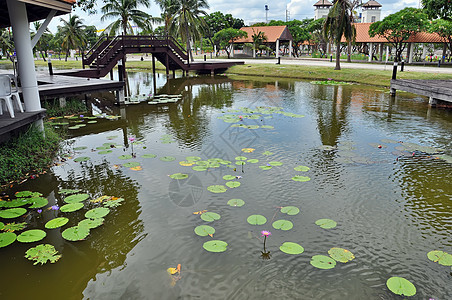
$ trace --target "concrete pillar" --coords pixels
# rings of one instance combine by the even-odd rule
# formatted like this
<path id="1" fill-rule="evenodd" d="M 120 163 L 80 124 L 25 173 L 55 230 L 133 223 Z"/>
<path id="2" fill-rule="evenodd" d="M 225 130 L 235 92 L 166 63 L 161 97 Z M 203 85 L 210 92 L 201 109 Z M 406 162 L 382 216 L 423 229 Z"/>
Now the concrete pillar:
<path id="1" fill-rule="evenodd" d="M 234 56 L 234 46 L 235 45 L 231 44 L 230 48 L 231 54 L 232 59 Z"/>
<path id="2" fill-rule="evenodd" d="M 368 61 L 371 62 L 372 62 L 373 48 L 373 43 L 369 43 L 369 54 Z"/>
<path id="3" fill-rule="evenodd" d="M 412 63 L 413 59 L 413 56 L 415 45 L 414 43 L 410 43 L 411 47 L 410 45 L 408 56 L 408 63 Z"/>
<path id="4" fill-rule="evenodd" d="M 292 40 L 290 40 L 289 43 L 289 57 L 292 57 L 293 49 Z"/>
<path id="5" fill-rule="evenodd" d="M 422 59 L 423 61 L 426 57 L 427 48 L 425 43 L 423 43 L 422 46 Z"/>
<path id="6" fill-rule="evenodd" d="M 383 43 L 380 43 L 379 46 L 379 62 L 382 62 L 383 58 Z"/>
<path id="7" fill-rule="evenodd" d="M 389 59 L 389 49 L 390 51 L 389 46 L 386 46 L 386 57 L 385 62 L 387 63 Z"/>
<path id="8" fill-rule="evenodd" d="M 59 106 L 62 108 L 66 106 L 67 102 L 66 103 L 66 98 L 64 97 L 59 97 Z"/>
<path id="9" fill-rule="evenodd" d="M 214 49 L 215 57 L 217 56 L 217 49 L 216 45 L 214 45 Z"/>
<path id="10" fill-rule="evenodd" d="M 279 45 L 280 47 L 279 39 L 277 39 L 276 42 L 276 58 L 280 57 L 279 56 Z"/>
<path id="11" fill-rule="evenodd" d="M 14 0 L 7 0 L 8 11 L 13 31 L 13 35 L 19 64 L 19 74 L 21 82 L 23 96 L 25 104 L 25 110 L 30 112 L 33 111 L 37 111 L 41 110 L 41 107 L 37 81 L 36 77 L 34 60 L 33 55 L 29 30 L 29 25 L 25 3 Z"/>

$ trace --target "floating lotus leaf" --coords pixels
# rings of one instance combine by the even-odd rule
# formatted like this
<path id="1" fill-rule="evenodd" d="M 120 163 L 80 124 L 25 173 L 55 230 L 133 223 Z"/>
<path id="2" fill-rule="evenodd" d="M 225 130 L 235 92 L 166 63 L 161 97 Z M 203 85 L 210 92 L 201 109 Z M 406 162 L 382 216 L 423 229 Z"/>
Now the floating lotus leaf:
<path id="1" fill-rule="evenodd" d="M 17 238 L 18 241 L 24 243 L 34 242 L 42 240 L 46 235 L 46 232 L 42 230 L 38 229 L 33 229 L 21 233 Z"/>
<path id="2" fill-rule="evenodd" d="M 339 262 L 346 263 L 349 261 L 353 260 L 355 257 L 349 250 L 341 248 L 333 247 L 328 252 L 329 255 L 334 259 Z"/>
<path id="3" fill-rule="evenodd" d="M 306 166 L 298 166 L 294 168 L 295 171 L 299 171 L 306 172 L 310 170 L 310 168 Z"/>
<path id="4" fill-rule="evenodd" d="M 32 197 L 42 196 L 42 194 L 38 192 L 26 191 L 20 191 L 15 193 L 15 197 L 19 198 L 26 197 L 30 197 L 34 196 Z"/>
<path id="5" fill-rule="evenodd" d="M 292 242 L 285 242 L 280 246 L 280 250 L 285 253 L 290 254 L 300 254 L 304 252 L 304 248 L 300 245 L 296 243 Z"/>
<path id="6" fill-rule="evenodd" d="M 206 225 L 199 225 L 201 226 L 197 226 L 194 230 L 195 233 L 200 236 L 204 236 L 213 235 L 215 233 L 215 229 L 213 227 Z"/>
<path id="7" fill-rule="evenodd" d="M 78 151 L 87 149 L 87 147 L 85 146 L 81 146 L 79 147 L 72 148 L 76 151 Z"/>
<path id="8" fill-rule="evenodd" d="M 194 166 L 192 165 L 196 162 L 190 161 L 182 161 L 178 163 L 182 166 Z"/>
<path id="9" fill-rule="evenodd" d="M 212 240 L 207 242 L 206 241 L 203 245 L 203 248 L 208 251 L 211 252 L 222 252 L 226 251 L 228 245 L 226 242 L 219 240 Z"/>
<path id="10" fill-rule="evenodd" d="M 201 160 L 201 158 L 197 156 L 189 156 L 185 158 L 187 162 L 188 161 L 193 161 L 193 162 Z"/>
<path id="11" fill-rule="evenodd" d="M 240 150 L 243 152 L 247 153 L 251 153 L 256 149 L 252 148 L 244 148 Z"/>
<path id="12" fill-rule="evenodd" d="M 212 185 L 208 187 L 207 186 L 207 190 L 211 191 L 209 192 L 218 193 L 223 193 L 227 191 L 227 188 L 225 186 L 221 185 Z"/>
<path id="13" fill-rule="evenodd" d="M 4 233 L 0 233 L 0 248 L 5 247 L 11 244 L 16 240 L 17 236 L 15 233 L 11 232 L 2 232 Z"/>
<path id="14" fill-rule="evenodd" d="M 30 198 L 20 198 L 9 201 L 0 201 L 0 207 L 9 208 L 13 208 L 22 206 L 30 203 Z"/>
<path id="15" fill-rule="evenodd" d="M 294 206 L 285 206 L 287 207 L 282 207 L 281 210 L 282 213 L 285 213 L 289 215 L 297 215 L 299 213 L 300 209 Z"/>
<path id="16" fill-rule="evenodd" d="M 95 148 L 98 150 L 106 150 L 110 148 L 110 146 L 100 146 Z"/>
<path id="17" fill-rule="evenodd" d="M 226 182 L 226 186 L 228 186 L 230 188 L 236 188 L 240 186 L 241 184 L 240 182 L 236 181 L 228 181 L 230 182 Z"/>
<path id="18" fill-rule="evenodd" d="M 266 223 L 267 221 L 267 220 L 264 216 L 260 215 L 252 215 L 247 218 L 247 222 L 252 225 L 262 225 Z"/>
<path id="19" fill-rule="evenodd" d="M 337 224 L 334 220 L 328 219 L 320 219 L 318 220 L 314 223 L 322 228 L 327 229 L 331 229 L 336 227 L 337 225 Z"/>
<path id="20" fill-rule="evenodd" d="M 219 214 L 211 212 L 204 212 L 206 213 L 202 213 L 200 216 L 201 219 L 207 222 L 212 222 L 216 220 L 218 220 L 222 217 Z"/>
<path id="21" fill-rule="evenodd" d="M 23 230 L 27 225 L 27 223 L 26 222 L 18 223 L 9 223 L 5 225 L 4 224 L 0 222 L 0 229 L 7 232 L 11 232 Z"/>
<path id="22" fill-rule="evenodd" d="M 84 207 L 84 204 L 82 203 L 70 203 L 72 204 L 67 204 L 61 207 L 60 210 L 62 212 L 73 212 L 78 210 Z"/>
<path id="23" fill-rule="evenodd" d="M 145 158 L 154 158 L 158 155 L 152 154 L 144 154 L 140 157 Z"/>
<path id="24" fill-rule="evenodd" d="M 50 229 L 58 228 L 64 226 L 69 220 L 68 218 L 62 217 L 58 217 L 60 218 L 56 218 L 49 221 L 45 224 L 45 228 Z"/>
<path id="25" fill-rule="evenodd" d="M 243 161 L 247 160 L 247 158 L 243 156 L 239 156 L 235 157 L 235 160 L 239 161 Z"/>
<path id="26" fill-rule="evenodd" d="M 118 157 L 119 159 L 123 160 L 132 159 L 133 157 L 134 156 L 128 154 L 126 155 L 122 155 Z"/>
<path id="27" fill-rule="evenodd" d="M 273 222 L 272 226 L 276 229 L 285 230 L 289 230 L 293 228 L 293 223 L 291 221 L 285 220 L 278 220 L 274 222 Z"/>
<path id="28" fill-rule="evenodd" d="M 107 215 L 110 211 L 110 209 L 105 207 L 100 207 L 89 210 L 85 213 L 85 217 L 88 218 L 92 219 L 101 218 Z"/>
<path id="29" fill-rule="evenodd" d="M 104 207 L 114 208 L 120 206 L 124 200 L 123 198 L 117 198 L 119 199 L 105 201 L 104 204 L 103 202 Z"/>
<path id="30" fill-rule="evenodd" d="M 320 269 L 331 269 L 335 267 L 336 265 L 336 261 L 333 259 L 327 256 L 323 255 L 316 255 L 312 257 L 310 262 L 312 266 L 313 266 Z"/>
<path id="31" fill-rule="evenodd" d="M 29 249 L 26 252 L 25 258 L 35 261 L 34 264 L 35 265 L 39 263 L 42 265 L 48 262 L 54 263 L 60 259 L 62 255 L 59 255 L 55 248 L 52 245 L 48 244 L 41 244 L 37 246 Z"/>
<path id="32" fill-rule="evenodd" d="M 236 161 L 236 165 L 244 165 L 247 163 L 244 161 Z"/>
<path id="33" fill-rule="evenodd" d="M 8 209 L 0 211 L 0 218 L 8 218 L 6 219 L 15 218 L 21 216 L 27 212 L 28 211 L 24 208 L 10 208 L 12 209 Z"/>
<path id="34" fill-rule="evenodd" d="M 204 166 L 195 166 L 191 168 L 193 169 L 191 170 L 198 171 L 206 171 L 208 168 Z"/>
<path id="35" fill-rule="evenodd" d="M 291 178 L 294 181 L 302 182 L 306 182 L 311 180 L 311 178 L 307 176 L 300 176 L 298 175 Z"/>
<path id="36" fill-rule="evenodd" d="M 76 226 L 68 228 L 62 232 L 62 237 L 67 240 L 72 241 L 79 241 L 84 239 L 88 236 L 90 232 L 88 227 L 83 226 Z"/>
<path id="37" fill-rule="evenodd" d="M 89 124 L 93 124 L 98 122 L 94 120 L 89 121 L 87 123 Z"/>
<path id="38" fill-rule="evenodd" d="M 245 125 L 246 128 L 251 129 L 257 129 L 261 126 L 255 125 Z"/>
<path id="39" fill-rule="evenodd" d="M 179 173 L 175 173 L 175 174 L 170 175 L 170 178 L 175 179 L 184 179 L 188 178 L 188 174 Z"/>
<path id="40" fill-rule="evenodd" d="M 29 203 L 33 204 L 28 208 L 41 208 L 47 205 L 48 203 L 48 199 L 41 197 L 34 197 L 29 199 Z"/>
<path id="41" fill-rule="evenodd" d="M 97 218 L 93 219 L 85 219 L 79 222 L 78 225 L 80 227 L 85 227 L 89 229 L 93 229 L 98 227 L 102 225 L 104 222 L 104 218 Z"/>
<path id="42" fill-rule="evenodd" d="M 272 161 L 268 163 L 272 166 L 279 166 L 283 165 L 283 163 L 276 161 Z"/>
<path id="43" fill-rule="evenodd" d="M 73 130 L 81 128 L 78 126 L 80 125 L 74 125 L 76 126 L 72 126 L 68 127 L 68 129 Z"/>
<path id="44" fill-rule="evenodd" d="M 64 202 L 69 203 L 76 203 L 81 202 L 88 199 L 90 195 L 82 193 L 84 194 L 77 194 L 71 195 L 65 198 L 64 197 Z"/>
<path id="45" fill-rule="evenodd" d="M 80 192 L 80 190 L 76 189 L 61 189 L 60 191 L 59 189 L 59 194 L 65 195 L 68 194 L 72 194 Z"/>
<path id="46" fill-rule="evenodd" d="M 257 159 L 250 159 L 246 161 L 249 163 L 257 163 L 260 161 Z"/>
<path id="47" fill-rule="evenodd" d="M 104 154 L 108 154 L 114 152 L 111 150 L 102 150 L 104 151 L 100 151 L 97 153 L 103 155 Z"/>
<path id="48" fill-rule="evenodd" d="M 272 169 L 272 166 L 271 166 L 265 165 L 267 166 L 259 166 L 260 169 L 264 170 L 268 170 Z"/>
<path id="49" fill-rule="evenodd" d="M 140 163 L 138 162 L 126 162 L 128 163 L 124 163 L 123 166 L 128 168 L 132 168 L 140 166 Z"/>
<path id="50" fill-rule="evenodd" d="M 241 199 L 231 199 L 226 203 L 229 205 L 235 207 L 240 207 L 244 205 L 246 203 Z"/>
<path id="51" fill-rule="evenodd" d="M 259 127 L 266 129 L 274 129 L 274 126 L 268 125 L 262 125 Z"/>
<path id="52" fill-rule="evenodd" d="M 452 266 L 452 255 L 442 251 L 436 250 L 432 251 L 429 251 L 427 255 L 430 260 L 434 262 L 438 262 L 441 265 L 448 266 Z"/>
<path id="53" fill-rule="evenodd" d="M 84 157 L 79 157 L 75 159 L 74 158 L 74 162 L 84 162 L 90 160 L 90 157 L 86 157 L 86 156 Z"/>
<path id="54" fill-rule="evenodd" d="M 389 289 L 390 290 L 395 294 L 405 296 L 412 296 L 416 294 L 416 289 L 414 285 L 411 282 L 404 278 L 400 277 L 392 277 L 387 280 L 386 284 Z"/>
<path id="55" fill-rule="evenodd" d="M 226 180 L 231 180 L 236 179 L 236 176 L 232 175 L 227 175 L 223 176 L 223 179 Z"/>
<path id="56" fill-rule="evenodd" d="M 266 156 L 272 155 L 275 153 L 268 151 L 264 151 L 266 152 L 261 153 Z"/>
<path id="57" fill-rule="evenodd" d="M 208 166 L 210 163 L 207 161 L 196 161 L 196 164 L 199 166 Z"/>
<path id="58" fill-rule="evenodd" d="M 177 158 L 170 156 L 163 156 L 165 157 L 160 157 L 160 160 L 163 161 L 170 162 L 168 161 L 173 161 Z"/>

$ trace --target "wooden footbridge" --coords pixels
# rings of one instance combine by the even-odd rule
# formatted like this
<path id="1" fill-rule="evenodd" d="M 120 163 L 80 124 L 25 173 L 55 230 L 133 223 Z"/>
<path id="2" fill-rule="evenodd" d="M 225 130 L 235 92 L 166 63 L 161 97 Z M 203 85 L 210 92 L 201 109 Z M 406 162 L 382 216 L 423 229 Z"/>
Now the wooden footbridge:
<path id="1" fill-rule="evenodd" d="M 169 36 L 138 36 L 120 35 L 113 38 L 106 36 L 102 37 L 82 58 L 84 69 L 71 72 L 65 72 L 65 75 L 81 77 L 96 78 L 100 78 L 106 76 L 117 64 L 121 60 L 128 54 L 147 53 L 152 54 L 153 68 L 155 71 L 155 58 L 166 67 L 166 73 L 169 75 L 170 71 L 181 70 L 185 72 L 192 71 L 200 73 L 215 73 L 223 71 L 236 64 L 243 64 L 243 62 L 198 62 L 194 63 L 189 61 L 189 57 L 187 53 L 179 43 L 173 38 Z"/>
<path id="2" fill-rule="evenodd" d="M 438 101 L 443 101 L 446 106 L 452 105 L 452 80 L 424 80 L 392 79 L 390 89 L 391 87 L 391 95 L 395 95 L 396 90 L 401 90 L 412 93 L 420 95 L 429 97 L 429 103 L 432 105 L 439 105 Z"/>

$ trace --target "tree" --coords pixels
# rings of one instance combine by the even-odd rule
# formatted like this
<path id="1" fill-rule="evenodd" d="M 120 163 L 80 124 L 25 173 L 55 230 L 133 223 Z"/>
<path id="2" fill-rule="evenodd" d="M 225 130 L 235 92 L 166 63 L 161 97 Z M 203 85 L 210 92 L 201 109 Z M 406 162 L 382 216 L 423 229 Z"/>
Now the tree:
<path id="1" fill-rule="evenodd" d="M 395 57 L 395 61 L 401 61 L 401 55 L 406 46 L 406 41 L 414 34 L 421 31 L 424 31 L 427 27 L 428 22 L 426 14 L 420 9 L 408 7 L 396 13 L 389 15 L 382 20 L 371 24 L 370 26 L 369 33 L 370 37 L 381 36 L 385 38 L 391 46 L 395 48 L 396 53 Z"/>
<path id="2" fill-rule="evenodd" d="M 42 57 L 45 62 L 46 60 L 46 53 L 48 49 L 49 51 L 49 45 L 50 41 L 53 37 L 52 33 L 46 27 L 46 29 L 37 42 L 35 46 L 35 49 L 40 52 L 41 56 Z M 36 21 L 32 23 L 35 31 L 30 34 L 31 38 L 33 39 L 36 34 L 41 26 L 41 22 L 37 21 Z"/>
<path id="3" fill-rule="evenodd" d="M 170 23 L 172 18 L 175 13 L 175 9 L 177 8 L 176 4 L 176 0 L 154 0 L 161 10 L 162 11 L 160 21 L 163 22 L 164 26 L 164 35 L 169 35 L 169 31 Z"/>
<path id="4" fill-rule="evenodd" d="M 259 31 L 255 31 L 253 28 L 253 33 L 251 37 L 253 42 L 253 57 L 255 57 L 256 50 L 258 50 L 260 46 L 266 42 L 267 41 L 267 37 L 265 36 L 264 32 Z M 276 49 L 277 52 L 280 49 Z"/>
<path id="5" fill-rule="evenodd" d="M 438 19 L 435 20 L 430 23 L 428 30 L 428 31 L 432 33 L 437 33 L 441 38 L 443 42 L 447 45 L 448 49 L 452 52 L 452 20 Z"/>
<path id="6" fill-rule="evenodd" d="M 139 5 L 149 5 L 149 0 L 106 0 L 106 4 L 100 9 L 103 14 L 100 21 L 104 21 L 108 19 L 114 19 L 114 21 L 107 26 L 106 31 L 109 35 L 122 33 L 124 35 L 133 34 L 133 24 L 140 28 L 145 30 L 151 28 L 151 23 L 155 19 L 145 12 L 139 9 Z"/>
<path id="7" fill-rule="evenodd" d="M 323 27 L 325 22 L 325 18 L 320 18 L 316 20 L 312 20 L 309 24 L 307 28 L 308 32 L 310 32 L 312 41 L 313 42 L 319 46 L 318 50 L 320 51 L 322 58 L 326 52 L 326 40 L 323 34 Z"/>
<path id="8" fill-rule="evenodd" d="M 448 20 L 452 20 L 452 5 L 450 0 L 422 0 L 423 7 L 428 17 L 432 19 L 441 18 Z"/>
<path id="9" fill-rule="evenodd" d="M 207 25 L 205 21 L 202 17 L 208 14 L 202 9 L 208 9 L 209 6 L 206 0 L 176 0 L 174 6 L 175 13 L 172 17 L 169 29 L 169 32 L 177 35 L 186 44 L 187 50 L 187 55 L 191 56 L 191 60 L 194 61 L 191 51 L 191 41 L 195 41 L 200 40 L 203 35 L 207 30 Z"/>
<path id="10" fill-rule="evenodd" d="M 210 34 L 214 35 L 221 30 L 227 28 L 241 29 L 244 25 L 244 21 L 242 19 L 238 19 L 234 18 L 231 14 L 228 14 L 224 15 L 221 11 L 217 11 L 205 16 L 204 19 L 209 29 L 210 33 Z"/>
<path id="11" fill-rule="evenodd" d="M 352 8 L 351 3 L 347 0 L 334 0 L 333 5 L 330 10 L 325 20 L 324 27 L 323 26 L 324 35 L 328 41 L 330 40 L 336 43 L 336 63 L 335 70 L 341 70 L 340 64 L 341 42 L 342 37 L 345 37 L 346 41 L 348 42 L 355 39 L 356 34 L 356 30 L 352 23 L 353 21 Z"/>
<path id="12" fill-rule="evenodd" d="M 92 47 L 97 42 L 98 38 L 97 34 L 97 30 L 95 26 L 86 26 L 85 29 L 86 47 L 83 49 L 88 49 Z"/>
<path id="13" fill-rule="evenodd" d="M 221 30 L 214 35 L 213 39 L 218 45 L 219 43 L 220 48 L 225 50 L 228 56 L 229 59 L 230 57 L 230 52 L 229 47 L 234 44 L 232 43 L 236 40 L 240 38 L 247 37 L 247 33 L 244 31 L 238 29 L 230 28 L 226 28 Z"/>
<path id="14" fill-rule="evenodd" d="M 14 44 L 10 34 L 8 30 L 3 28 L 1 28 L 0 31 L 0 48 L 2 51 L 2 55 L 6 55 L 7 58 L 11 57 L 10 56 L 10 52 L 12 52 L 14 48 Z"/>
<path id="15" fill-rule="evenodd" d="M 66 54 L 65 60 L 67 61 L 67 58 L 71 49 L 78 49 L 83 48 L 86 43 L 85 34 L 84 32 L 86 27 L 83 23 L 83 20 L 76 15 L 69 15 L 69 20 L 67 21 L 60 17 L 60 22 L 63 22 L 63 26 L 58 26 L 58 30 L 61 32 L 62 40 L 62 48 L 65 50 Z"/>

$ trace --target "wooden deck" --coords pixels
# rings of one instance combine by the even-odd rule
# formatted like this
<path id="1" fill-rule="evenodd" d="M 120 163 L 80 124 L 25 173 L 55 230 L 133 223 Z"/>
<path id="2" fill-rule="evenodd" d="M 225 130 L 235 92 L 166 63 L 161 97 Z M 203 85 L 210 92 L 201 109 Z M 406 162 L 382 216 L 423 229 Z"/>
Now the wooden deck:
<path id="1" fill-rule="evenodd" d="M 436 100 L 439 100 L 447 102 L 452 103 L 452 80 L 410 80 L 392 79 L 391 82 L 391 94 L 395 94 L 395 90 L 400 90 L 428 97 L 430 98 L 430 103 L 434 105 Z"/>
<path id="2" fill-rule="evenodd" d="M 45 109 L 33 112 L 25 112 L 23 113 L 19 112 L 15 112 L 15 118 L 11 118 L 8 112 L 6 111 L 3 112 L 3 115 L 0 115 L 0 143 L 4 142 L 10 138 L 12 133 L 24 126 L 28 125 L 36 121 L 44 118 L 45 114 Z"/>

